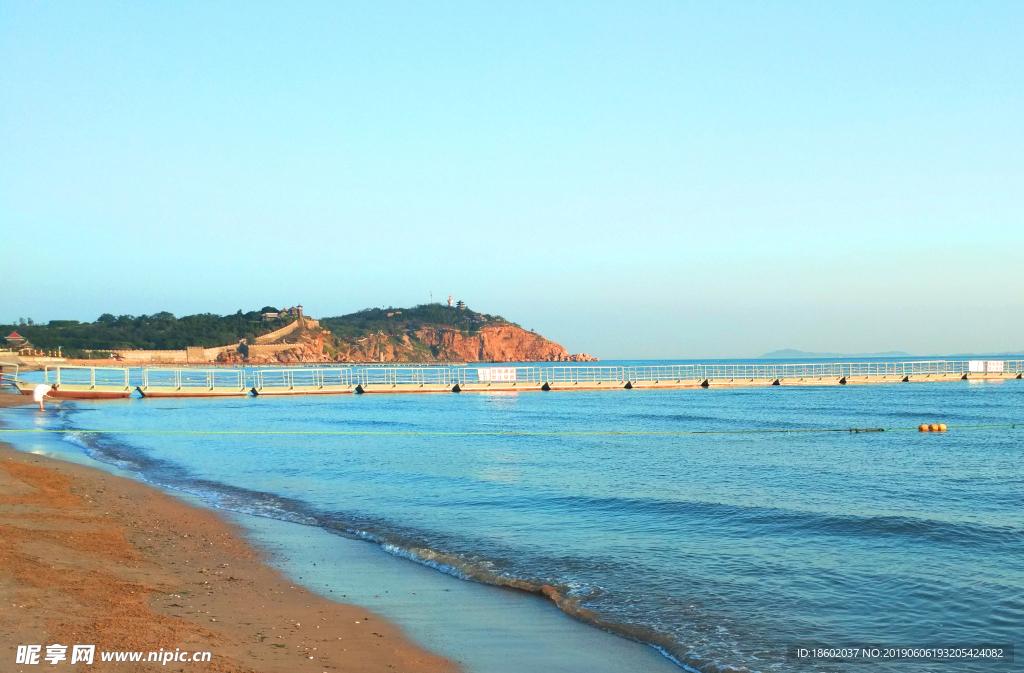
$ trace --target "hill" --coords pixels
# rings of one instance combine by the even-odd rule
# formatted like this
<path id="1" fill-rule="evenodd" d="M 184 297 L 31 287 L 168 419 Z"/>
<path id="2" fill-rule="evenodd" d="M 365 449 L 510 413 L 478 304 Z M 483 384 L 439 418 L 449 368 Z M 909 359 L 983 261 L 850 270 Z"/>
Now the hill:
<path id="1" fill-rule="evenodd" d="M 178 318 L 167 311 L 141 316 L 103 314 L 94 322 L 82 322 L 71 320 L 54 320 L 44 324 L 35 324 L 28 320 L 25 324 L 0 325 L 1 337 L 16 331 L 39 350 L 56 350 L 59 346 L 68 357 L 88 357 L 88 351 L 112 351 L 126 349 L 142 349 L 161 350 L 184 349 L 190 346 L 215 347 L 245 339 L 251 341 L 263 334 L 269 333 L 290 323 L 294 318 L 287 316 L 272 320 L 263 320 L 263 311 L 276 310 L 266 306 L 262 311 L 241 312 L 225 316 L 210 314 L 198 314 Z"/>
<path id="2" fill-rule="evenodd" d="M 267 319 L 265 315 L 280 313 L 272 307 L 246 313 L 239 311 L 232 315 L 199 314 L 178 318 L 168 312 L 138 316 L 105 314 L 94 322 L 54 321 L 44 324 L 0 325 L 4 335 L 16 330 L 39 350 L 56 350 L 59 346 L 66 357 L 88 359 L 113 357 L 134 362 L 160 362 L 163 355 L 146 351 L 183 351 L 197 346 L 206 349 L 208 359 L 224 363 L 280 363 L 326 361 L 349 362 L 433 362 L 592 361 L 588 354 L 570 355 L 563 347 L 498 316 L 439 304 L 427 304 L 403 309 L 369 309 L 345 315 L 314 320 L 297 318 L 294 312 Z M 183 357 L 169 361 L 194 362 Z"/>
<path id="3" fill-rule="evenodd" d="M 331 339 L 325 339 L 325 349 L 338 360 L 352 362 L 465 362 L 588 361 L 595 359 L 586 354 L 571 355 L 562 346 L 506 320 L 502 317 L 439 304 L 426 304 L 407 309 L 368 309 L 348 315 L 320 319 L 321 327 L 330 331 Z"/>

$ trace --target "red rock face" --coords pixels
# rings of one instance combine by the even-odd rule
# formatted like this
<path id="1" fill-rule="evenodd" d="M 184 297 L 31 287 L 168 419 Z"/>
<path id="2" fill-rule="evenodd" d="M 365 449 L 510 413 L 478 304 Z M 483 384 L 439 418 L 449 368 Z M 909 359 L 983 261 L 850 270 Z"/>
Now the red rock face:
<path id="1" fill-rule="evenodd" d="M 541 336 L 512 325 L 486 326 L 475 334 L 466 334 L 453 330 L 420 330 L 415 334 L 420 341 L 437 349 L 437 361 L 482 362 L 568 361 L 581 356 L 570 355 L 564 347 Z"/>
<path id="2" fill-rule="evenodd" d="M 440 362 L 553 362 L 572 361 L 583 362 L 596 360 L 587 354 L 569 354 L 565 348 L 536 334 L 512 325 L 490 325 L 474 333 L 465 333 L 452 329 L 421 329 L 407 334 L 395 335 L 374 334 L 354 341 L 340 341 L 331 336 L 315 332 L 305 335 L 293 348 L 265 354 L 253 354 L 245 361 L 251 364 L 267 364 L 334 361 L 341 362 L 423 363 Z M 241 353 L 222 354 L 225 362 L 243 362 Z"/>
<path id="3" fill-rule="evenodd" d="M 503 326 L 483 329 L 480 338 L 480 360 L 497 362 L 520 361 L 565 361 L 570 355 L 565 348 L 540 336 L 513 326 Z"/>

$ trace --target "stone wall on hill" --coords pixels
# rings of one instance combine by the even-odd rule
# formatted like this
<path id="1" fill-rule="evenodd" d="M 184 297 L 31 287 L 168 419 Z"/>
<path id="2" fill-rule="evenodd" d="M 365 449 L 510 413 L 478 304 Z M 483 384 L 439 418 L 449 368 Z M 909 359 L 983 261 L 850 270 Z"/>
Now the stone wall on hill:
<path id="1" fill-rule="evenodd" d="M 180 350 L 122 350 L 112 351 L 116 359 L 127 364 L 189 364 L 188 350 L 182 349 Z"/>
<path id="2" fill-rule="evenodd" d="M 254 341 L 255 344 L 266 344 L 271 343 L 290 334 L 300 326 L 300 320 L 297 319 L 288 325 L 272 332 L 256 337 Z M 304 318 L 302 320 L 306 329 L 311 329 L 319 327 L 319 320 Z"/>

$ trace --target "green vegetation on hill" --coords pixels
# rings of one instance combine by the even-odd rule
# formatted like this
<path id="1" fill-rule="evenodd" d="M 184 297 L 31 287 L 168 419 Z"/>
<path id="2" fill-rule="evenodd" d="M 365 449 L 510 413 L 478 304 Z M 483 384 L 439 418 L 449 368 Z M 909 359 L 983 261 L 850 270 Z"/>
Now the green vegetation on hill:
<path id="1" fill-rule="evenodd" d="M 413 331 L 423 328 L 445 327 L 467 332 L 477 331 L 485 325 L 510 323 L 500 316 L 477 313 L 467 308 L 461 309 L 437 303 L 419 305 L 412 308 L 371 308 L 341 316 L 320 319 L 321 326 L 330 330 L 338 338 L 359 338 L 368 334 L 381 333 L 389 335 Z"/>
<path id="2" fill-rule="evenodd" d="M 137 316 L 104 314 L 94 322 L 82 322 L 71 320 L 53 320 L 46 324 L 36 324 L 31 321 L 0 326 L 0 338 L 15 331 L 29 340 L 35 349 L 56 350 L 59 346 L 68 357 L 87 357 L 86 351 L 108 351 L 126 349 L 164 350 L 185 348 L 189 346 L 215 347 L 235 343 L 244 338 L 250 343 L 257 337 L 290 324 L 295 319 L 289 316 L 265 321 L 261 314 L 278 310 L 272 307 L 265 307 L 259 311 L 239 312 L 230 315 L 198 314 L 178 318 L 168 312 Z M 393 335 L 423 328 L 442 327 L 468 332 L 476 331 L 487 324 L 509 324 L 503 318 L 439 304 L 425 304 L 407 309 L 369 309 L 346 315 L 322 319 L 321 326 L 340 339 L 355 339 L 378 333 Z"/>
<path id="3" fill-rule="evenodd" d="M 45 324 L 0 325 L 1 336 L 6 336 L 14 331 L 29 340 L 35 348 L 45 350 L 56 349 L 59 345 L 69 357 L 81 356 L 87 350 L 105 351 L 124 349 L 183 349 L 189 346 L 214 347 L 238 342 L 242 338 L 249 340 L 289 324 L 293 318 L 264 321 L 258 311 L 245 313 L 239 311 L 233 315 L 198 314 L 178 318 L 167 312 L 137 316 L 103 314 L 94 323 L 69 320 L 55 320 Z"/>

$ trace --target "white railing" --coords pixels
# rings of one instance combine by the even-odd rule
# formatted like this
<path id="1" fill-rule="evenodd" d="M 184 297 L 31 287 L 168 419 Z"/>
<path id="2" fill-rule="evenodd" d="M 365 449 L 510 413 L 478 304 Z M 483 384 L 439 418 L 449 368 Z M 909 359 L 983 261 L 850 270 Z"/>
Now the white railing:
<path id="1" fill-rule="evenodd" d="M 245 390 L 247 377 L 243 370 L 235 369 L 149 368 L 142 370 L 142 382 L 140 388 L 144 392 L 148 389 L 171 389 L 179 391 L 220 390 Z"/>
<path id="2" fill-rule="evenodd" d="M 654 365 L 652 366 L 635 366 L 627 367 L 625 374 L 627 379 L 631 382 L 648 382 L 705 380 L 702 365 Z"/>
<path id="3" fill-rule="evenodd" d="M 336 387 L 353 387 L 353 368 L 331 368 L 261 369 L 253 372 L 253 387 L 258 392 L 266 388 L 301 389 L 328 389 Z"/>
<path id="4" fill-rule="evenodd" d="M 129 369 L 113 367 L 77 367 L 47 366 L 44 371 L 44 382 L 49 385 L 84 387 L 92 389 L 99 387 L 129 388 Z"/>
<path id="5" fill-rule="evenodd" d="M 453 385 L 453 369 L 448 367 L 368 367 L 354 368 L 355 381 L 360 385 L 390 385 L 403 384 L 426 385 Z"/>
<path id="6" fill-rule="evenodd" d="M 712 365 L 702 365 L 703 380 L 733 379 L 750 380 L 775 380 L 775 365 L 745 364 L 716 364 Z"/>
<path id="7" fill-rule="evenodd" d="M 562 366 L 503 366 L 499 363 L 473 367 L 363 366 L 347 368 L 350 385 L 377 384 L 472 384 L 498 381 L 489 377 L 494 369 L 515 370 L 514 381 L 529 383 L 562 383 L 690 381 L 742 380 L 767 381 L 794 379 L 839 379 L 855 377 L 888 378 L 961 377 L 965 375 L 1002 373 L 1008 375 L 1024 374 L 1024 360 L 981 361 L 935 360 L 934 361 L 817 363 L 735 363 L 611 366 L 568 365 Z"/>
<path id="8" fill-rule="evenodd" d="M 0 386 L 6 383 L 14 386 L 18 380 L 18 376 L 20 368 L 18 364 L 14 363 L 0 362 Z"/>
<path id="9" fill-rule="evenodd" d="M 589 366 L 585 367 L 575 366 L 555 366 L 551 367 L 542 367 L 541 375 L 545 383 L 576 383 L 585 382 L 589 383 L 604 382 L 626 382 L 626 368 L 611 366 Z"/>
<path id="10" fill-rule="evenodd" d="M 137 383 L 143 392 L 150 388 L 183 391 L 243 391 L 249 388 L 274 390 L 352 388 L 363 385 L 453 386 L 457 384 L 512 383 L 545 384 L 667 382 L 677 381 L 715 384 L 719 380 L 766 382 L 806 379 L 901 379 L 918 380 L 926 378 L 952 379 L 999 375 L 1013 377 L 1024 374 L 1024 360 L 925 360 L 900 362 L 748 363 L 680 364 L 624 366 L 556 365 L 524 366 L 495 364 L 461 367 L 433 366 L 369 366 L 262 368 L 252 370 L 251 381 L 245 370 L 230 368 L 197 369 L 186 367 L 151 368 L 50 366 L 45 368 L 45 383 L 88 388 L 127 388 Z M 18 379 L 19 369 L 17 364 L 0 363 L 0 382 L 12 383 Z"/>

